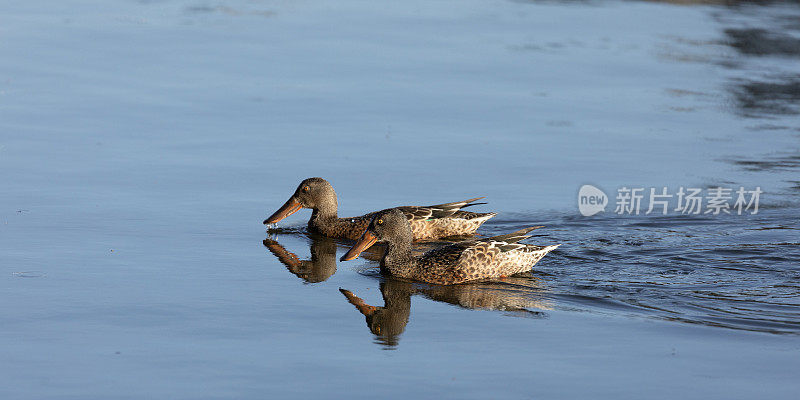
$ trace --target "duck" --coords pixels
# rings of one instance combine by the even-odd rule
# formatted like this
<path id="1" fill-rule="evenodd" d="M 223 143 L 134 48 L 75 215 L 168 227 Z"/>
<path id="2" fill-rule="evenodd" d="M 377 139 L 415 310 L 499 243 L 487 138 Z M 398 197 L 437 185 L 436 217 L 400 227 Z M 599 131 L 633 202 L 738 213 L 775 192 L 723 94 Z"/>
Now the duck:
<path id="1" fill-rule="evenodd" d="M 399 278 L 441 285 L 448 285 L 497 279 L 528 271 L 549 252 L 561 245 L 541 246 L 519 243 L 523 239 L 530 237 L 528 233 L 543 226 L 528 227 L 509 234 L 458 242 L 433 249 L 419 256 L 412 255 L 412 233 L 410 224 L 400 210 L 388 209 L 375 214 L 360 238 L 340 260 L 345 261 L 357 258 L 362 252 L 378 242 L 386 244 L 380 267 L 383 272 Z"/>
<path id="2" fill-rule="evenodd" d="M 333 238 L 358 240 L 376 212 L 350 218 L 339 218 L 337 196 L 331 184 L 323 178 L 314 177 L 302 180 L 288 201 L 263 222 L 266 225 L 276 223 L 304 208 L 313 209 L 308 224 L 309 231 Z M 473 235 L 482 224 L 497 214 L 495 213 L 477 213 L 460 210 L 463 208 L 486 203 L 475 203 L 484 197 L 479 197 L 462 201 L 426 206 L 403 206 L 395 208 L 405 217 L 411 227 L 413 241 L 442 239 L 447 237 Z"/>

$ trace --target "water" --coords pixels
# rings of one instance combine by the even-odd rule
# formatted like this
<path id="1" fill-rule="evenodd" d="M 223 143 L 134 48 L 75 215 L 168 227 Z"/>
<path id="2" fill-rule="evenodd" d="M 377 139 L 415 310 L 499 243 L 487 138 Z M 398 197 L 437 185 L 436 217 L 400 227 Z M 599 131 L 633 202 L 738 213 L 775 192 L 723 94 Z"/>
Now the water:
<path id="1" fill-rule="evenodd" d="M 800 323 L 800 239 L 797 209 L 800 131 L 798 100 L 800 9 L 796 4 L 683 6 L 653 2 L 533 2 L 493 1 L 288 3 L 265 1 L 188 1 L 44 2 L 0 5 L 0 281 L 2 286 L 0 394 L 4 398 L 100 398 L 433 397 L 791 398 L 796 395 Z M 345 264 L 336 261 L 348 244 L 305 235 L 305 210 L 281 223 L 281 232 L 266 234 L 261 221 L 283 203 L 300 180 L 311 175 L 329 178 L 339 194 L 340 215 L 349 216 L 395 205 L 432 204 L 485 195 L 490 203 L 479 210 L 501 212 L 480 230 L 486 236 L 538 224 L 534 243 L 563 245 L 541 261 L 533 272 L 502 281 L 446 288 L 398 281 L 377 274 L 374 253 Z M 582 184 L 596 185 L 611 194 L 621 187 L 760 187 L 764 190 L 758 215 L 615 215 L 579 216 L 576 195 Z M 379 310 L 368 319 L 338 290 L 342 288 Z"/>

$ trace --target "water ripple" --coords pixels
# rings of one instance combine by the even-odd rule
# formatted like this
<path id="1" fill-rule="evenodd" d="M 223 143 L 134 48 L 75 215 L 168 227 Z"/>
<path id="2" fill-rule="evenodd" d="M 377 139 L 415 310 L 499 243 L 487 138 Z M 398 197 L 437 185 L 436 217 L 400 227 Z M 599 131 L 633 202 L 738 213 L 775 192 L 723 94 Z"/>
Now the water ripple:
<path id="1" fill-rule="evenodd" d="M 786 209 L 773 209 L 748 218 L 731 216 L 717 218 L 686 216 L 665 217 L 585 218 L 562 215 L 515 215 L 512 220 L 491 221 L 486 228 L 492 232 L 507 231 L 526 224 L 548 221 L 550 229 L 541 230 L 533 242 L 565 244 L 538 265 L 532 274 L 545 281 L 556 308 L 577 311 L 634 315 L 688 323 L 781 334 L 800 334 L 800 241 L 786 238 L 794 235 L 800 240 L 800 224 Z"/>

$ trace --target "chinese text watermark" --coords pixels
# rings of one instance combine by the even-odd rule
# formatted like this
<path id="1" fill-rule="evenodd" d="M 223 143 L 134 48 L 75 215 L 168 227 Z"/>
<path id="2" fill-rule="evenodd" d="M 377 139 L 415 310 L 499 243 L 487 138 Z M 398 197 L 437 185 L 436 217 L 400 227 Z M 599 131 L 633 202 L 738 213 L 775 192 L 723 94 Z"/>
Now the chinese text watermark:
<path id="1" fill-rule="evenodd" d="M 749 214 L 753 215 L 758 213 L 760 196 L 763 192 L 760 187 L 749 190 L 744 187 L 734 188 L 713 187 L 704 189 L 700 188 L 682 187 L 671 193 L 668 188 L 621 187 L 616 192 L 614 213 L 621 215 L 644 215 L 657 214 L 666 215 L 672 213 L 676 214 L 691 215 Z M 606 206 L 609 202 L 609 197 L 601 190 L 591 185 L 584 185 L 579 189 L 578 204 L 580 213 L 585 216 L 590 216 L 605 211 Z"/>

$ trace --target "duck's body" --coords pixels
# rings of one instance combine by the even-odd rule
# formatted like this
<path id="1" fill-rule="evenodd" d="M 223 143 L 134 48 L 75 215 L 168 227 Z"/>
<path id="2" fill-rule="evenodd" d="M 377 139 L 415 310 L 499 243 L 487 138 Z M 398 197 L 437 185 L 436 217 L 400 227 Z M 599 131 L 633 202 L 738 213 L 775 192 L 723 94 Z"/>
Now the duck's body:
<path id="1" fill-rule="evenodd" d="M 310 231 L 329 237 L 356 240 L 360 238 L 375 214 L 386 211 L 384 210 L 350 218 L 339 218 L 337 197 L 331 185 L 322 178 L 310 178 L 301 182 L 294 194 L 284 205 L 264 222 L 266 224 L 278 222 L 302 208 L 311 208 L 313 212 L 308 222 L 308 227 Z M 407 218 L 411 227 L 413 240 L 429 240 L 452 236 L 471 235 L 487 220 L 493 217 L 497 213 L 478 213 L 463 211 L 461 209 L 475 204 L 479 197 L 463 201 L 427 206 L 405 206 L 396 208 Z"/>
<path id="2" fill-rule="evenodd" d="M 524 234 L 536 228 L 527 228 L 514 233 L 512 238 L 506 240 L 496 237 L 457 243 L 432 250 L 415 259 L 416 262 L 405 265 L 399 264 L 391 265 L 386 263 L 386 257 L 382 263 L 382 268 L 399 277 L 438 284 L 456 284 L 471 281 L 480 281 L 505 277 L 528 271 L 542 258 L 549 252 L 559 246 L 539 246 L 515 243 L 516 241 L 527 238 Z M 508 250 L 507 246 L 515 246 Z"/>
<path id="3" fill-rule="evenodd" d="M 495 213 L 478 213 L 463 211 L 457 211 L 447 216 L 433 216 L 427 217 L 423 214 L 433 214 L 443 206 L 454 206 L 462 207 L 478 199 L 473 199 L 462 202 L 433 206 L 423 207 L 408 206 L 397 207 L 408 219 L 412 230 L 413 240 L 430 240 L 453 236 L 472 235 L 487 220 L 496 215 Z M 323 218 L 312 216 L 308 223 L 309 230 L 330 237 L 358 240 L 366 229 L 375 214 L 381 211 L 351 218 L 341 218 L 335 217 Z"/>
<path id="4" fill-rule="evenodd" d="M 398 277 L 442 285 L 494 279 L 528 271 L 543 257 L 559 245 L 539 246 L 517 243 L 523 239 L 529 237 L 527 233 L 539 227 L 526 228 L 510 234 L 456 243 L 432 250 L 418 257 L 412 256 L 410 224 L 406 223 L 401 213 L 390 210 L 377 213 L 359 241 L 341 260 L 348 260 L 357 257 L 359 253 L 378 241 L 383 241 L 387 243 L 385 254 L 381 261 L 382 270 Z"/>

